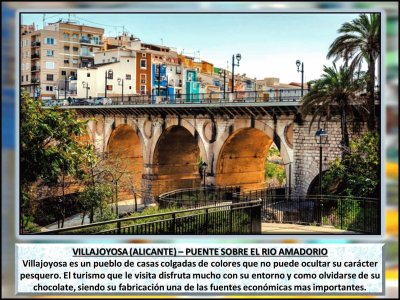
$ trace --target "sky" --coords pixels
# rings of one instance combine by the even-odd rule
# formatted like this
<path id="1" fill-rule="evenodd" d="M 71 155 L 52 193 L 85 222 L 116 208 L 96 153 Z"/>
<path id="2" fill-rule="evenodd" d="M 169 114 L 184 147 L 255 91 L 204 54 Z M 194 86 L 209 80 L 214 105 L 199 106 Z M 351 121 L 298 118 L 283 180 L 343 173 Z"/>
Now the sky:
<path id="1" fill-rule="evenodd" d="M 338 35 L 338 30 L 342 24 L 357 18 L 358 14 L 349 13 L 299 14 L 187 14 L 90 14 L 86 13 L 76 14 L 53 14 L 47 13 L 45 17 L 45 23 L 55 22 L 60 19 L 76 21 L 80 24 L 104 28 L 106 35 L 111 36 L 121 34 L 123 30 L 139 38 L 144 42 L 159 44 L 177 48 L 178 53 L 194 56 L 212 63 L 217 67 L 227 67 L 231 70 L 233 54 L 240 53 L 242 57 L 239 67 L 235 67 L 235 74 L 244 73 L 251 78 L 278 77 L 281 83 L 301 82 L 301 73 L 297 72 L 296 59 L 304 62 L 304 81 L 318 79 L 322 73 L 323 65 L 332 65 L 332 60 L 326 60 L 326 54 L 330 45 Z M 43 14 L 22 14 L 22 24 L 32 24 L 34 21 L 40 30 L 43 26 Z"/>

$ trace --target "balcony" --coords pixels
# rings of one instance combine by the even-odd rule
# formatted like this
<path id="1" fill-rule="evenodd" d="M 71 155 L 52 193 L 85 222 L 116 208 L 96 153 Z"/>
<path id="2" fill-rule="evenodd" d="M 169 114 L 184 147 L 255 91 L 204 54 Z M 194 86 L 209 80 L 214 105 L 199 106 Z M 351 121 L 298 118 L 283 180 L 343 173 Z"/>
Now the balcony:
<path id="1" fill-rule="evenodd" d="M 31 59 L 39 59 L 40 58 L 40 54 L 38 53 L 33 54 L 31 55 Z"/>
<path id="2" fill-rule="evenodd" d="M 103 44 L 103 42 L 102 41 L 98 41 L 94 39 L 86 38 L 81 38 L 79 41 L 80 43 L 85 44 L 93 45 L 97 45 L 99 46 Z"/>
<path id="3" fill-rule="evenodd" d="M 38 41 L 33 41 L 32 43 L 31 41 L 31 46 L 34 47 L 40 47 L 41 43 Z"/>
<path id="4" fill-rule="evenodd" d="M 32 78 L 31 81 L 32 84 L 39 84 L 40 82 L 38 78 Z"/>
<path id="5" fill-rule="evenodd" d="M 31 68 L 31 72 L 35 72 L 40 71 L 40 67 L 38 66 L 32 66 Z"/>
<path id="6" fill-rule="evenodd" d="M 94 53 L 89 51 L 83 51 L 82 48 L 79 55 L 83 57 L 94 57 Z"/>

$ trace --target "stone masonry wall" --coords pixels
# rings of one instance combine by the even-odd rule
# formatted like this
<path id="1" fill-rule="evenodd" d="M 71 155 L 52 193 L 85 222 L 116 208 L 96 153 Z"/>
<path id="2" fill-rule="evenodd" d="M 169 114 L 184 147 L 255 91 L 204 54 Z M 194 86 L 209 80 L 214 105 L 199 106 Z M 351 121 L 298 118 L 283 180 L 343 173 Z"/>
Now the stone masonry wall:
<path id="1" fill-rule="evenodd" d="M 294 182 L 294 194 L 301 195 L 307 194 L 308 188 L 315 177 L 319 175 L 319 146 L 315 139 L 315 132 L 319 129 L 317 121 L 310 127 L 310 123 L 308 119 L 303 122 L 302 125 L 295 124 L 294 129 Z M 341 132 L 340 119 L 327 122 L 321 127 L 328 133 L 328 140 L 327 144 L 323 145 L 322 152 L 323 161 L 322 168 L 323 172 L 329 168 L 329 163 L 340 157 L 342 152 L 340 145 L 342 137 Z M 348 123 L 348 127 L 350 138 L 358 136 L 363 132 L 367 132 L 367 127 L 365 123 Z"/>

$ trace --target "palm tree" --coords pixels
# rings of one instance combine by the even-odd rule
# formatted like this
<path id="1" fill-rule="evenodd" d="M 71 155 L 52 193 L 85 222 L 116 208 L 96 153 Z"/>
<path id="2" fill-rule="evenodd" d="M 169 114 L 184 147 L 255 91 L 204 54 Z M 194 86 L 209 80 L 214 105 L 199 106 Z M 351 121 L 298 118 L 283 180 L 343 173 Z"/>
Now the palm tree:
<path id="1" fill-rule="evenodd" d="M 331 110 L 337 108 L 340 115 L 341 125 L 342 145 L 344 149 L 349 149 L 349 138 L 347 124 L 349 115 L 355 115 L 355 112 L 361 113 L 365 108 L 361 105 L 354 105 L 350 106 L 351 102 L 355 99 L 358 92 L 363 89 L 365 82 L 363 76 L 354 76 L 354 73 L 347 66 L 341 66 L 338 71 L 335 62 L 332 67 L 324 66 L 321 78 L 317 80 L 311 81 L 311 89 L 309 93 L 303 97 L 302 101 L 301 112 L 304 116 L 312 113 L 313 116 L 310 122 L 310 130 L 313 123 L 318 119 L 318 128 L 323 120 L 327 121 L 332 117 Z M 347 151 L 342 151 L 343 158 Z"/>
<path id="2" fill-rule="evenodd" d="M 370 14 L 361 14 L 357 19 L 344 23 L 338 31 L 341 35 L 331 44 L 327 56 L 327 58 L 335 57 L 335 61 L 342 58 L 347 66 L 350 61 L 350 68 L 353 72 L 357 69 L 360 70 L 362 62 L 366 61 L 368 67 L 367 74 L 367 84 L 368 106 L 369 114 L 368 123 L 368 127 L 371 131 L 375 129 L 375 105 L 374 101 L 375 97 L 374 91 L 375 81 L 375 63 L 381 52 L 380 36 L 381 32 L 380 21 L 380 14 L 376 13 Z"/>

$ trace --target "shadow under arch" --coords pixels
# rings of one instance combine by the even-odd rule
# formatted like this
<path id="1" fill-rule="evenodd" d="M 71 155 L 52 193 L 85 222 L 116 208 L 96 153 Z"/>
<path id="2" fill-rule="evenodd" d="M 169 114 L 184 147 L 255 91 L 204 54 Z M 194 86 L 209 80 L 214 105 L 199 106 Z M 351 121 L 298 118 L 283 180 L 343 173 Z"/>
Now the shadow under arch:
<path id="1" fill-rule="evenodd" d="M 268 136 L 265 132 L 255 128 L 242 128 L 232 133 L 227 139 L 222 147 L 217 161 L 216 184 L 219 186 L 240 186 L 244 189 L 255 189 L 264 187 L 265 177 L 265 161 L 270 147 L 273 142 L 273 137 Z"/>
<path id="2" fill-rule="evenodd" d="M 143 149 L 140 137 L 130 125 L 122 124 L 116 127 L 111 134 L 107 144 L 108 156 L 108 160 L 113 164 L 112 168 L 114 168 L 115 172 L 120 174 L 123 173 L 123 177 L 121 177 L 121 187 L 118 195 L 121 200 L 131 199 L 133 197 L 131 192 L 132 188 L 139 190 L 141 189 L 142 176 L 144 167 L 143 160 Z"/>
<path id="3" fill-rule="evenodd" d="M 192 134 L 187 128 L 179 125 L 174 125 L 167 128 L 160 136 L 155 147 L 153 158 L 153 194 L 158 195 L 165 192 L 181 188 L 188 188 L 199 187 L 201 183 L 198 165 L 198 160 L 201 154 L 198 140 L 200 137 Z"/>

